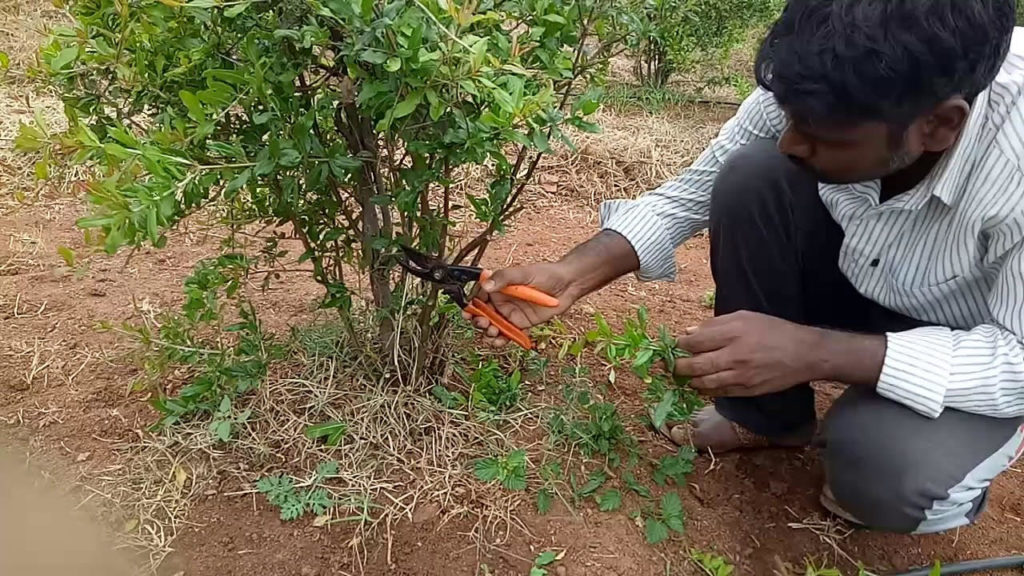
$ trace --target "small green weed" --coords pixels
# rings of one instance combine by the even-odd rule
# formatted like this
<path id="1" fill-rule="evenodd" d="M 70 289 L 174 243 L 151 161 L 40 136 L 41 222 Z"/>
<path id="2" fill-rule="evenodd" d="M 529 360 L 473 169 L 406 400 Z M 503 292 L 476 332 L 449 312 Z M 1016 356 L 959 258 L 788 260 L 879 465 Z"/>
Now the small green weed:
<path id="1" fill-rule="evenodd" d="M 696 550 L 692 550 L 690 556 L 693 562 L 709 576 L 732 576 L 734 572 L 734 567 L 730 564 L 726 558 L 711 553 L 707 553 Z"/>
<path id="2" fill-rule="evenodd" d="M 344 422 L 336 421 L 332 421 L 306 427 L 303 435 L 312 440 L 322 440 L 327 447 L 335 447 L 339 445 L 341 441 L 347 433 L 348 428 Z"/>
<path id="3" fill-rule="evenodd" d="M 221 401 L 209 425 L 209 431 L 219 442 L 227 442 L 232 437 L 233 429 L 236 425 L 245 424 L 251 415 L 251 410 L 247 409 L 239 413 L 234 413 L 231 400 L 228 396 L 224 396 Z"/>
<path id="4" fill-rule="evenodd" d="M 518 405 L 522 397 L 522 374 L 517 368 L 509 375 L 496 360 L 490 359 L 480 363 L 478 368 L 468 375 L 466 379 L 471 386 L 472 406 L 490 413 L 504 413 Z"/>
<path id="5" fill-rule="evenodd" d="M 529 573 L 529 576 L 546 576 L 550 573 L 547 567 L 552 565 L 563 558 L 565 554 L 565 550 L 559 552 L 549 551 L 543 552 L 536 557 Z"/>
<path id="6" fill-rule="evenodd" d="M 282 475 L 277 475 L 263 478 L 257 482 L 256 487 L 259 492 L 264 494 L 270 504 L 280 509 L 280 518 L 285 521 L 291 521 L 300 518 L 307 512 L 311 512 L 317 516 L 325 515 L 334 503 L 329 493 L 322 485 L 324 480 L 338 474 L 339 468 L 338 462 L 332 460 L 323 462 L 317 466 L 314 476 L 307 489 L 303 491 L 297 486 L 293 477 Z"/>
<path id="7" fill-rule="evenodd" d="M 536 505 L 539 514 L 544 515 L 548 513 L 553 505 L 555 496 L 558 494 L 558 486 L 562 481 L 564 476 L 562 463 L 558 460 L 550 460 L 540 467 L 539 472 L 541 478 L 544 484 L 538 491 L 536 498 Z"/>
<path id="8" fill-rule="evenodd" d="M 686 421 L 703 403 L 695 391 L 687 386 L 689 379 L 680 377 L 676 378 L 655 369 L 655 365 L 673 366 L 678 358 L 685 357 L 687 353 L 677 348 L 675 340 L 664 326 L 660 327 L 658 338 L 652 339 L 648 334 L 648 312 L 642 307 L 637 310 L 636 318 L 627 319 L 623 333 L 615 333 L 599 314 L 595 318 L 598 327 L 586 335 L 586 341 L 594 344 L 595 348 L 613 367 L 629 366 L 630 370 L 648 385 L 644 393 L 644 399 L 653 404 L 652 421 L 655 427 L 660 427 L 669 421 L 676 422 Z"/>
<path id="9" fill-rule="evenodd" d="M 696 457 L 696 453 L 692 447 L 679 447 L 676 454 L 662 457 L 658 462 L 653 474 L 654 481 L 660 486 L 666 486 L 669 479 L 672 480 L 676 486 L 681 486 L 685 485 L 687 476 L 693 471 L 693 462 Z"/>
<path id="10" fill-rule="evenodd" d="M 704 308 L 711 310 L 715 308 L 716 300 L 716 293 L 715 289 L 711 289 L 703 295 L 701 302 Z"/>
<path id="11" fill-rule="evenodd" d="M 678 494 L 674 492 L 667 492 L 661 499 L 659 509 L 649 513 L 645 521 L 645 534 L 647 542 L 653 545 L 667 540 L 672 532 L 682 534 L 685 529 L 685 514 L 681 500 Z"/>
<path id="12" fill-rule="evenodd" d="M 505 456 L 497 457 L 490 457 L 477 460 L 474 464 L 474 471 L 477 478 L 484 482 L 498 482 L 508 490 L 520 491 L 526 489 L 526 451 L 520 449 L 512 452 Z"/>

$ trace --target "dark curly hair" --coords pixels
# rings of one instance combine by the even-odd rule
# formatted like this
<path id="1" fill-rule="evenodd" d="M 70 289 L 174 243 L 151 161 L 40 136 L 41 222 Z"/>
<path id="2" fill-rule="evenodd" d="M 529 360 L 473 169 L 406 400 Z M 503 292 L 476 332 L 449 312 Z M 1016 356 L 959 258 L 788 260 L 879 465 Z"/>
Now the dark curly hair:
<path id="1" fill-rule="evenodd" d="M 879 120 L 892 125 L 905 125 L 948 98 L 960 96 L 971 102 L 994 80 L 1008 52 L 1014 26 L 1016 0 L 790 0 L 760 48 L 754 69 L 759 86 L 773 93 L 780 105 L 795 119 L 806 123 L 851 124 Z"/>

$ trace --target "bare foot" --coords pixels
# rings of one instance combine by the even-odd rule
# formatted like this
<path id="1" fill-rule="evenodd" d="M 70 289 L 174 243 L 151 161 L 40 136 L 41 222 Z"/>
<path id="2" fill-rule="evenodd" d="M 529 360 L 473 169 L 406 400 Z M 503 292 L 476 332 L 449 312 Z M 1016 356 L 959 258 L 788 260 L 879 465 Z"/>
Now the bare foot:
<path id="1" fill-rule="evenodd" d="M 731 451 L 742 448 L 763 447 L 800 447 L 808 445 L 811 441 L 816 429 L 816 422 L 803 429 L 786 437 L 770 438 L 761 437 L 740 428 L 719 414 L 714 406 L 707 406 L 696 413 L 693 418 L 691 431 L 685 425 L 670 428 L 670 437 L 677 444 L 683 445 L 691 442 L 697 451 L 709 450 L 717 454 Z"/>

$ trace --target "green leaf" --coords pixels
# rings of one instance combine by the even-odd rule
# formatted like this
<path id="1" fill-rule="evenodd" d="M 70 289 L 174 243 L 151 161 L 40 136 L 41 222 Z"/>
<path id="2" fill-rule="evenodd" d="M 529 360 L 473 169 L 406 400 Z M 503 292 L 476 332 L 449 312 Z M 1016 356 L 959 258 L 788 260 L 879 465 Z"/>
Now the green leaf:
<path id="1" fill-rule="evenodd" d="M 308 426 L 304 431 L 304 435 L 311 440 L 320 439 L 324 439 L 326 446 L 337 446 L 340 442 L 347 432 L 347 426 L 344 422 L 338 421 L 325 422 L 325 423 Z"/>
<path id="2" fill-rule="evenodd" d="M 339 474 L 340 466 L 339 462 L 335 460 L 327 460 L 320 463 L 316 468 L 316 475 L 321 479 L 337 476 Z"/>
<path id="3" fill-rule="evenodd" d="M 220 4 L 217 0 L 191 0 L 185 4 L 186 7 L 195 8 L 207 9 L 216 7 Z"/>
<path id="4" fill-rule="evenodd" d="M 586 497 L 595 493 L 607 480 L 607 476 L 603 470 L 595 470 L 589 477 L 588 482 L 579 488 L 576 493 L 580 497 Z"/>
<path id="5" fill-rule="evenodd" d="M 374 49 L 367 49 L 360 54 L 360 60 L 377 65 L 385 63 L 388 59 L 388 55 L 382 51 Z"/>
<path id="6" fill-rule="evenodd" d="M 6 52 L 0 51 L 0 70 L 5 70 L 9 69 L 10 65 L 10 60 L 8 55 Z"/>
<path id="7" fill-rule="evenodd" d="M 74 268 L 75 264 L 75 255 L 73 251 L 66 246 L 60 246 L 56 249 L 58 253 L 66 265 L 70 268 Z"/>
<path id="8" fill-rule="evenodd" d="M 251 1 L 245 1 L 231 6 L 224 11 L 224 16 L 228 18 L 235 18 L 247 9 L 248 9 L 251 4 Z"/>
<path id="9" fill-rule="evenodd" d="M 486 458 L 475 461 L 474 465 L 474 471 L 477 478 L 484 482 L 489 482 L 493 481 L 499 477 L 501 473 L 501 468 L 499 462 L 494 458 Z"/>
<path id="10" fill-rule="evenodd" d="M 645 531 L 646 541 L 650 544 L 654 545 L 662 542 L 669 538 L 669 528 L 662 522 L 654 518 L 647 518 L 645 522 Z"/>
<path id="11" fill-rule="evenodd" d="M 231 436 L 232 423 L 227 420 L 215 422 L 214 434 L 217 439 L 223 442 L 227 442 Z"/>
<path id="12" fill-rule="evenodd" d="M 414 90 L 395 106 L 393 117 L 395 120 L 409 115 L 415 110 L 422 100 L 424 96 L 424 90 Z"/>
<path id="13" fill-rule="evenodd" d="M 932 568 L 929 573 L 929 576 L 940 576 L 942 572 L 942 566 L 940 561 L 936 560 Z"/>
<path id="14" fill-rule="evenodd" d="M 537 494 L 537 498 L 536 502 L 538 513 L 541 515 L 545 515 L 550 511 L 553 504 L 553 494 L 546 488 L 542 488 Z"/>
<path id="15" fill-rule="evenodd" d="M 534 566 L 533 568 L 532 566 L 528 576 L 547 576 L 549 572 L 546 569 Z"/>
<path id="16" fill-rule="evenodd" d="M 558 559 L 558 553 L 551 551 L 546 551 L 537 556 L 534 562 L 534 566 L 541 566 L 541 567 L 550 565 Z"/>
<path id="17" fill-rule="evenodd" d="M 557 14 L 549 14 L 542 16 L 541 20 L 548 22 L 562 25 L 566 25 L 568 23 L 566 19 L 562 16 Z"/>
<path id="18" fill-rule="evenodd" d="M 296 150 L 292 148 L 286 148 L 281 150 L 278 159 L 278 164 L 285 167 L 293 167 L 298 165 L 302 159 L 301 154 Z"/>
<path id="19" fill-rule="evenodd" d="M 50 66 L 51 70 L 58 71 L 65 69 L 70 64 L 77 59 L 79 50 L 77 46 L 73 46 L 62 49 L 50 62 Z"/>
<path id="20" fill-rule="evenodd" d="M 662 398 L 655 408 L 653 415 L 652 422 L 655 428 L 661 428 L 665 423 L 675 404 L 677 398 L 677 394 L 675 390 L 670 390 L 665 392 Z"/>
<path id="21" fill-rule="evenodd" d="M 548 137 L 545 131 L 541 129 L 536 129 L 533 134 L 533 142 L 538 151 L 545 153 L 551 152 L 551 150 Z"/>
<path id="22" fill-rule="evenodd" d="M 49 176 L 49 164 L 44 158 L 34 164 L 34 175 L 37 180 L 47 180 Z"/>
<path id="23" fill-rule="evenodd" d="M 386 60 L 384 67 L 386 71 L 391 72 L 396 72 L 402 67 L 402 63 L 400 59 L 396 57 L 391 57 Z"/>
<path id="24" fill-rule="evenodd" d="M 622 500 L 622 494 L 617 490 L 612 489 L 604 492 L 598 498 L 598 506 L 600 511 L 609 512 L 617 510 L 621 506 Z"/>
<path id="25" fill-rule="evenodd" d="M 663 495 L 661 502 L 661 512 L 662 518 L 668 527 L 677 532 L 682 533 L 684 529 L 685 515 L 680 497 L 676 492 L 669 492 Z"/>
<path id="26" fill-rule="evenodd" d="M 195 94 L 186 90 L 179 91 L 179 96 L 186 107 L 190 118 L 197 122 L 202 122 L 206 119 L 206 115 L 201 103 Z"/>

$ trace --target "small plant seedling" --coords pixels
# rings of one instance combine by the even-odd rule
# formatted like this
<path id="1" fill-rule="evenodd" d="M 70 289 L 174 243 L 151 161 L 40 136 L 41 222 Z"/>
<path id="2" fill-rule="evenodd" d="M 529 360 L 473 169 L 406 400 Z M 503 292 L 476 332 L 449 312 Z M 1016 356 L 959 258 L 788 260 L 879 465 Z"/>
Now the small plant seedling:
<path id="1" fill-rule="evenodd" d="M 648 544 L 657 544 L 667 540 L 672 532 L 682 534 L 685 529 L 685 514 L 679 494 L 673 492 L 669 492 L 662 496 L 659 509 L 655 513 L 648 516 L 645 522 L 645 534 Z"/>
<path id="2" fill-rule="evenodd" d="M 517 405 L 522 397 L 522 373 L 517 369 L 510 374 L 507 374 L 496 360 L 491 359 L 481 364 L 475 371 L 470 374 L 468 379 L 472 387 L 471 399 L 474 406 L 487 412 L 494 413 L 504 413 Z"/>
<path id="3" fill-rule="evenodd" d="M 565 550 L 559 552 L 549 551 L 543 552 L 536 557 L 529 573 L 529 576 L 546 576 L 550 573 L 547 567 L 562 559 L 565 555 Z"/>
<path id="4" fill-rule="evenodd" d="M 432 394 L 444 408 L 451 410 L 458 410 L 463 408 L 468 404 L 466 397 L 458 391 L 451 391 L 440 385 L 435 385 L 431 391 Z"/>
<path id="5" fill-rule="evenodd" d="M 264 494 L 270 504 L 280 509 L 280 518 L 285 521 L 296 520 L 309 511 L 318 516 L 325 515 L 334 503 L 328 491 L 321 484 L 327 478 L 338 474 L 339 466 L 337 461 L 330 460 L 322 462 L 318 465 L 308 490 L 301 493 L 292 476 L 278 475 L 263 478 L 257 482 L 256 487 L 259 492 Z"/>
<path id="6" fill-rule="evenodd" d="M 251 415 L 251 410 L 247 409 L 237 414 L 233 412 L 231 399 L 224 395 L 209 425 L 209 430 L 216 440 L 223 442 L 227 442 L 231 438 L 234 426 L 240 424 L 246 423 Z"/>
<path id="7" fill-rule="evenodd" d="M 518 491 L 526 489 L 526 451 L 520 449 L 501 457 L 490 457 L 477 460 L 474 464 L 474 471 L 477 478 L 484 482 L 498 482 L 508 490 Z"/>
<path id="8" fill-rule="evenodd" d="M 701 570 L 709 576 L 732 576 L 734 572 L 734 566 L 731 565 L 726 558 L 711 553 L 707 553 L 696 550 L 691 550 L 691 559 Z"/>
<path id="9" fill-rule="evenodd" d="M 597 497 L 598 508 L 603 512 L 612 512 L 617 510 L 621 507 L 622 501 L 622 495 L 620 491 L 615 489 L 611 489 L 605 491 L 599 495 Z"/>
<path id="10" fill-rule="evenodd" d="M 713 289 L 705 293 L 701 301 L 703 306 L 707 309 L 714 309 L 716 301 L 716 291 Z"/>
<path id="11" fill-rule="evenodd" d="M 692 447 L 687 446 L 679 448 L 676 454 L 662 457 L 654 471 L 653 476 L 654 481 L 660 486 L 665 486 L 670 478 L 674 482 L 676 486 L 681 486 L 685 485 L 687 476 L 693 471 L 693 462 L 696 457 L 696 453 Z"/>
<path id="12" fill-rule="evenodd" d="M 556 484 L 562 480 L 563 474 L 562 463 L 558 460 L 551 460 L 541 466 L 539 472 L 541 477 L 545 484 L 538 492 L 536 498 L 536 503 L 539 515 L 545 515 L 550 511 L 553 504 L 557 488 Z"/>
<path id="13" fill-rule="evenodd" d="M 304 433 L 306 437 L 313 440 L 322 439 L 327 447 L 337 447 L 347 432 L 347 426 L 344 422 L 336 421 L 331 421 L 320 424 L 314 425 L 307 427 Z"/>

